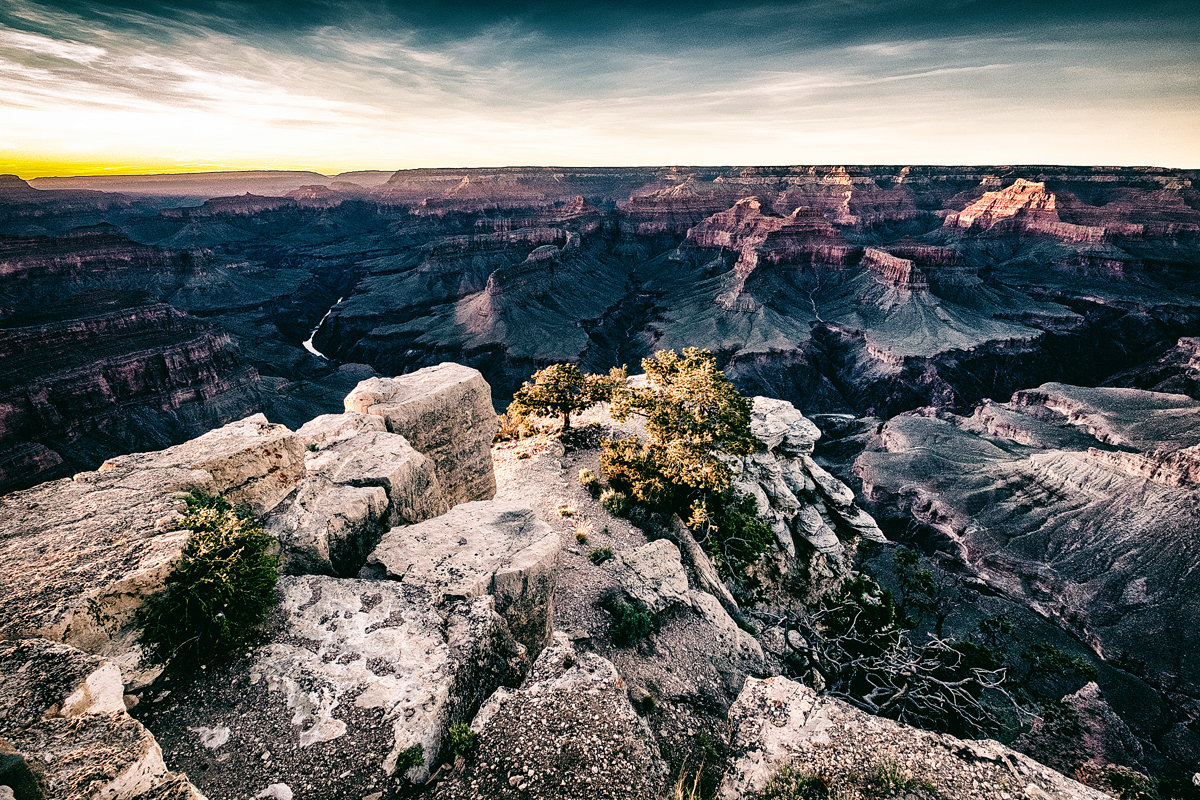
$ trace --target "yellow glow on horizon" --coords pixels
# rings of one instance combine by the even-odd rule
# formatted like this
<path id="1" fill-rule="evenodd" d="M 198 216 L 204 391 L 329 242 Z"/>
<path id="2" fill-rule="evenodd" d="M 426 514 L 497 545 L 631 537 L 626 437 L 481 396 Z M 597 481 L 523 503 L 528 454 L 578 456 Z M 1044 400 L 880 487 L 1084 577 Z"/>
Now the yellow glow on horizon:
<path id="1" fill-rule="evenodd" d="M 262 170 L 269 171 L 305 171 L 331 175 L 359 170 L 392 170 L 406 168 L 390 164 L 374 165 L 340 165 L 291 162 L 266 162 L 255 158 L 215 160 L 211 161 L 172 159 L 154 159 L 119 161 L 108 161 L 95 158 L 64 158 L 40 154 L 10 153 L 0 151 L 0 174 L 13 174 L 24 180 L 53 177 L 142 175 L 155 174 L 181 174 L 210 172 Z"/>

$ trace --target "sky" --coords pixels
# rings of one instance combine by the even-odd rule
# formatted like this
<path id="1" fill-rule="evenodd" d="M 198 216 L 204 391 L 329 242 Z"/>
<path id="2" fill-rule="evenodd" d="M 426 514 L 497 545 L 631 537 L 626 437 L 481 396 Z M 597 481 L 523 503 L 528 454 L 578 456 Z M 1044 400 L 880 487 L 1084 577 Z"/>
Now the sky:
<path id="1" fill-rule="evenodd" d="M 0 4 L 0 172 L 22 176 L 197 171 L 212 169 L 309 169 L 328 174 L 351 170 L 510 165 L 1083 164 L 1200 167 L 1200 2 L 1017 2 L 962 0 L 802 0 L 798 2 L 652 2 L 511 0 L 504 3 L 375 0 L 371 2 L 195 0 L 150 1 L 4 0 Z"/>

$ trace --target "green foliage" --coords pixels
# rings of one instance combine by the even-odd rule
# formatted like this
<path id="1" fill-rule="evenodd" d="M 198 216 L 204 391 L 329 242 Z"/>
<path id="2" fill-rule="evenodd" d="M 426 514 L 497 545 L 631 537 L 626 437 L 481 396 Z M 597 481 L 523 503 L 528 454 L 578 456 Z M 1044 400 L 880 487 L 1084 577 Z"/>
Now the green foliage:
<path id="1" fill-rule="evenodd" d="M 611 489 L 606 489 L 601 495 L 599 499 L 601 505 L 606 511 L 614 516 L 623 517 L 629 513 L 630 505 L 629 498 L 624 494 Z"/>
<path id="2" fill-rule="evenodd" d="M 775 547 L 775 537 L 773 531 L 758 515 L 757 499 L 752 495 L 740 495 L 730 490 L 703 501 L 695 501 L 688 524 L 719 567 L 725 567 L 728 574 L 737 577 L 748 566 Z"/>
<path id="3" fill-rule="evenodd" d="M 859 574 L 844 583 L 840 593 L 825 600 L 825 613 L 822 620 L 827 635 L 844 642 L 850 656 L 855 657 L 880 654 L 896 645 L 901 632 L 898 623 L 898 614 L 892 595 L 869 576 Z"/>
<path id="4" fill-rule="evenodd" d="M 595 565 L 601 565 L 614 557 L 611 548 L 606 546 L 592 549 L 587 556 Z"/>
<path id="5" fill-rule="evenodd" d="M 310 443 L 306 445 L 306 451 L 311 452 L 315 452 L 319 449 L 317 443 Z"/>
<path id="6" fill-rule="evenodd" d="M 537 433 L 538 429 L 536 425 L 526 417 L 513 413 L 505 413 L 498 416 L 498 428 L 493 440 L 495 442 L 512 441 L 522 439 Z M 528 453 L 522 454 L 518 453 L 518 457 L 528 457 Z"/>
<path id="7" fill-rule="evenodd" d="M 458 723 L 448 728 L 448 744 L 451 751 L 457 757 L 467 757 L 475 748 L 477 741 L 477 735 L 467 723 Z"/>
<path id="8" fill-rule="evenodd" d="M 424 765 L 425 761 L 422 745 L 416 744 L 400 752 L 397 757 L 395 770 L 395 774 L 402 775 L 411 769 Z"/>
<path id="9" fill-rule="evenodd" d="M 590 393 L 593 403 L 610 402 L 617 392 L 628 386 L 628 374 L 625 366 L 612 368 L 607 375 L 587 375 Z"/>
<path id="10" fill-rule="evenodd" d="M 842 800 L 851 796 L 835 789 L 831 780 L 825 776 L 810 772 L 798 770 L 790 766 L 785 766 L 772 775 L 764 790 L 756 797 L 760 800 Z"/>
<path id="11" fill-rule="evenodd" d="M 161 591 L 146 600 L 137 613 L 137 625 L 142 629 L 141 640 L 151 659 L 179 670 L 194 668 L 207 660 L 224 657 L 250 637 L 276 601 L 275 589 L 278 578 L 278 559 L 273 553 L 274 540 L 260 528 L 247 508 L 236 508 L 221 497 L 195 492 L 185 497 L 186 511 L 180 526 L 193 532 Z"/>
<path id="12" fill-rule="evenodd" d="M 900 593 L 898 607 L 901 613 L 907 618 L 909 627 L 916 627 L 927 615 L 936 610 L 939 600 L 939 590 L 932 571 L 920 567 L 920 554 L 914 549 L 902 546 L 895 551 L 894 560 Z"/>
<path id="13" fill-rule="evenodd" d="M 710 352 L 688 347 L 681 355 L 673 351 L 661 351 L 641 362 L 649 384 L 643 388 L 626 388 L 612 394 L 612 415 L 620 421 L 636 414 L 645 418 L 648 437 L 644 443 L 638 437 L 602 441 L 601 468 L 610 483 L 642 504 L 668 511 L 685 512 L 690 500 L 699 495 L 722 492 L 730 486 L 733 474 L 722 456 L 748 456 L 759 444 L 750 431 L 750 404 L 717 367 L 716 359 Z"/>
<path id="14" fill-rule="evenodd" d="M 586 544 L 588 541 L 588 535 L 585 531 L 581 530 L 576 530 L 575 535 L 576 541 L 580 544 Z"/>
<path id="15" fill-rule="evenodd" d="M 1035 643 L 1024 651 L 1023 656 L 1029 664 L 1028 671 L 1022 682 L 1024 688 L 1035 696 L 1047 699 L 1055 699 L 1074 692 L 1090 681 L 1095 681 L 1099 675 L 1096 667 L 1082 658 L 1071 655 L 1052 645 L 1045 643 Z"/>
<path id="16" fill-rule="evenodd" d="M 915 787 L 916 783 L 898 763 L 891 759 L 885 759 L 876 764 L 867 778 L 868 785 L 880 791 L 887 793 L 907 790 Z"/>
<path id="17" fill-rule="evenodd" d="M 1150 779 L 1145 775 L 1129 768 L 1115 765 L 1107 765 L 1100 780 L 1121 800 L 1159 800 L 1159 795 Z"/>
<path id="18" fill-rule="evenodd" d="M 614 645 L 618 647 L 631 647 L 648 637 L 654 629 L 654 621 L 648 609 L 638 601 L 627 602 L 611 598 L 604 604 L 613 619 L 610 629 L 610 634 Z"/>
<path id="19" fill-rule="evenodd" d="M 534 373 L 530 381 L 526 381 L 516 393 L 508 410 L 508 415 L 518 419 L 530 416 L 562 416 L 564 430 L 569 430 L 571 426 L 570 413 L 582 410 L 602 401 L 607 401 L 626 381 L 625 368 L 613 369 L 607 376 L 585 375 L 573 364 L 561 363 L 551 365 Z"/>

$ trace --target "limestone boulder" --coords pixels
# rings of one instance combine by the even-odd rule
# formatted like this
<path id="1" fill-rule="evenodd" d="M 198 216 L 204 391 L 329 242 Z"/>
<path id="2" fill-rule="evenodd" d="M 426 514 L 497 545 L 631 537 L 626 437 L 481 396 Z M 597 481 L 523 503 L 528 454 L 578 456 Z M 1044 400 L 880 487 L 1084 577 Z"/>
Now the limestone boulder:
<path id="1" fill-rule="evenodd" d="M 247 502 L 261 513 L 274 508 L 297 487 L 304 474 L 304 448 L 293 433 L 256 415 L 163 451 L 122 456 L 105 462 L 100 469 L 0 497 L 0 556 L 7 568 L 0 571 L 0 634 L 10 637 L 41 636 L 109 657 L 121 667 L 125 680 L 141 686 L 158 673 L 142 663 L 132 620 L 145 597 L 159 591 L 191 534 L 179 527 L 184 507 L 179 495 L 193 489 L 222 494 L 236 502 Z"/>
<path id="2" fill-rule="evenodd" d="M 345 399 L 345 411 L 376 415 L 383 419 L 389 432 L 403 435 L 415 449 L 433 460 L 445 500 L 452 506 L 462 502 L 489 499 L 494 496 L 496 487 L 490 447 L 498 426 L 497 416 L 491 402 L 491 388 L 478 371 L 462 365 L 447 362 L 394 378 L 372 378 L 360 383 Z"/>
<path id="3" fill-rule="evenodd" d="M 553 600 L 560 547 L 559 537 L 531 508 L 512 502 L 484 501 L 460 504 L 443 515 L 415 525 L 391 528 L 368 558 L 363 576 L 383 577 L 425 590 L 447 600 L 470 600 L 488 594 L 494 595 L 497 611 L 505 618 L 515 638 L 535 657 L 548 640 L 553 618 Z"/>
<path id="4" fill-rule="evenodd" d="M 258 515 L 270 511 L 288 495 L 305 475 L 304 450 L 299 438 L 285 426 L 269 423 L 264 415 L 257 414 L 209 432 L 197 438 L 165 450 L 121 456 L 105 461 L 98 470 L 136 473 L 154 470 L 183 468 L 205 472 L 212 478 L 208 489 L 235 503 L 247 502 Z"/>
<path id="5" fill-rule="evenodd" d="M 284 570 L 294 574 L 326 574 L 354 576 L 387 527 L 423 521 L 447 509 L 432 461 L 412 448 L 404 437 L 387 432 L 382 417 L 358 413 L 321 415 L 302 426 L 296 435 L 305 448 L 306 477 L 297 488 L 267 519 L 264 528 L 278 540 Z"/>
<path id="6" fill-rule="evenodd" d="M 335 484 L 323 478 L 317 477 L 304 480 L 294 494 L 270 515 L 264 523 L 264 530 L 276 538 L 280 545 L 281 569 L 290 574 L 319 574 L 352 575 L 359 569 L 371 547 L 377 542 L 387 524 L 389 501 L 386 490 L 379 486 L 352 486 Z"/>
<path id="7" fill-rule="evenodd" d="M 525 684 L 519 690 L 499 689 L 477 714 L 471 726 L 478 736 L 476 752 L 463 769 L 439 783 L 434 798 L 452 800 L 481 797 L 529 800 L 582 800 L 594 798 L 649 798 L 663 796 L 668 771 L 648 728 L 632 707 L 614 664 L 594 653 L 575 650 L 561 632 L 537 659 Z"/>
<path id="8" fill-rule="evenodd" d="M 167 771 L 160 746 L 150 732 L 126 713 L 120 671 L 115 664 L 65 645 L 37 638 L 0 641 L 0 742 L 7 742 L 5 779 L 46 800 L 76 800 L 81 797 L 126 800 L 175 797 L 203 800 L 203 796 L 182 776 Z"/>
<path id="9" fill-rule="evenodd" d="M 372 430 L 326 444 L 307 454 L 306 469 L 309 475 L 323 478 L 333 483 L 351 486 L 379 486 L 385 490 L 389 505 L 389 521 L 391 525 L 410 524 L 424 520 L 447 510 L 433 461 L 415 450 L 403 436 Z"/>
<path id="10" fill-rule="evenodd" d="M 146 710 L 147 723 L 158 733 L 170 763 L 188 769 L 204 792 L 223 798 L 284 783 L 300 796 L 360 799 L 377 791 L 387 796 L 424 781 L 443 754 L 448 727 L 471 719 L 482 702 L 502 684 L 514 684 L 522 678 L 520 651 L 494 607 L 493 597 L 483 594 L 469 600 L 443 602 L 427 589 L 398 582 L 346 579 L 309 575 L 280 579 L 281 602 L 268 625 L 265 641 L 218 675 L 204 676 Z"/>
<path id="11" fill-rule="evenodd" d="M 615 558 L 621 587 L 629 597 L 643 604 L 653 613 L 661 613 L 671 606 L 690 604 L 688 579 L 681 562 L 679 549 L 670 541 L 660 539 L 632 550 L 619 552 Z"/>
<path id="12" fill-rule="evenodd" d="M 658 623 L 653 638 L 654 650 L 659 657 L 648 663 L 629 664 L 621 657 L 622 668 L 631 669 L 631 685 L 654 685 L 665 696 L 688 698 L 724 696 L 727 705 L 736 695 L 747 675 L 761 673 L 764 662 L 762 647 L 755 638 L 739 626 L 719 598 L 707 592 L 691 588 L 678 548 L 671 541 L 660 539 L 631 550 L 619 552 L 614 559 L 617 581 L 626 596 L 646 606 Z M 658 668 L 670 666 L 661 673 Z"/>
<path id="13" fill-rule="evenodd" d="M 383 418 L 375 415 L 353 412 L 339 414 L 326 414 L 315 417 L 300 427 L 296 432 L 303 445 L 310 451 L 321 449 L 333 444 L 353 438 L 365 432 L 387 432 L 387 427 Z"/>
<path id="14" fill-rule="evenodd" d="M 735 800 L 756 795 L 788 773 L 823 777 L 830 791 L 859 794 L 868 789 L 873 776 L 885 769 L 916 786 L 929 785 L 941 796 L 973 800 L 1001 796 L 991 787 L 1006 786 L 1007 797 L 1034 800 L 1101 800 L 1106 796 L 992 740 L 968 741 L 921 730 L 866 713 L 838 700 L 818 696 L 812 689 L 783 677 L 749 679 L 729 712 L 731 762 L 718 792 L 721 800 Z"/>

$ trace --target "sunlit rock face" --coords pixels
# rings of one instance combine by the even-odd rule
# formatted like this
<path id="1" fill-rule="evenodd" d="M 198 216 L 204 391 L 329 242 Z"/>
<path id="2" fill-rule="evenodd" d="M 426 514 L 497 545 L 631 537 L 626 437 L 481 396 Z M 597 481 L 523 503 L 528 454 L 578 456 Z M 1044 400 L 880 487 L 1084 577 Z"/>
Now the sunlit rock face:
<path id="1" fill-rule="evenodd" d="M 781 770 L 791 769 L 802 774 L 819 774 L 824 784 L 836 789 L 854 787 L 879 763 L 903 764 L 912 782 L 937 786 L 939 791 L 964 800 L 993 796 L 982 784 L 1020 779 L 1016 796 L 1060 800 L 1103 800 L 1107 795 L 1064 776 L 992 740 L 966 741 L 945 735 L 933 734 L 864 712 L 837 699 L 820 696 L 810 688 L 782 677 L 749 680 L 730 711 L 732 764 L 721 782 L 718 798 L 736 800 L 763 792 Z"/>

